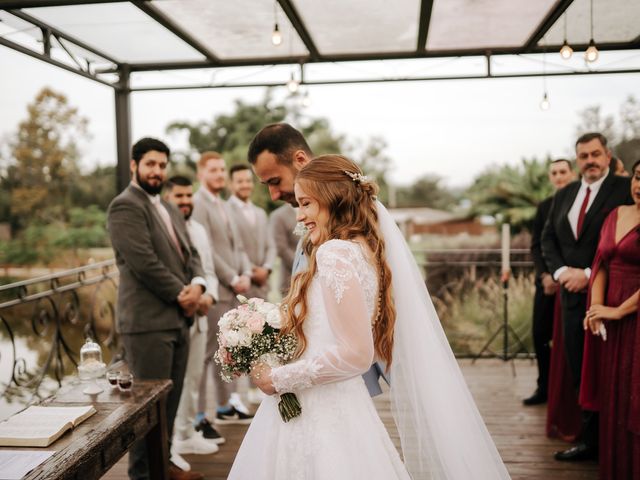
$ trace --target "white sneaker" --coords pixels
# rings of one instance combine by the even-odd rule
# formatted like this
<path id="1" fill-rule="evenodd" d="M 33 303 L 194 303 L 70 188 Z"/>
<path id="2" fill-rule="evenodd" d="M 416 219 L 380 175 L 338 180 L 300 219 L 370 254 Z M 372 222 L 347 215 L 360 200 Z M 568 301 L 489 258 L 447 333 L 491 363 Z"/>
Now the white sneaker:
<path id="1" fill-rule="evenodd" d="M 176 453 L 181 455 L 186 454 L 209 455 L 219 451 L 219 447 L 215 443 L 206 440 L 198 434 L 196 434 L 185 440 L 180 440 L 174 439 L 172 443 L 172 454 L 175 450 Z"/>
<path id="2" fill-rule="evenodd" d="M 183 471 L 191 471 L 191 466 L 184 458 L 174 451 L 174 444 L 172 443 L 171 449 L 170 462 Z"/>
<path id="3" fill-rule="evenodd" d="M 252 388 L 248 390 L 247 397 L 248 402 L 255 405 L 259 405 L 263 401 L 266 396 L 260 389 L 256 388 Z"/>
<path id="4" fill-rule="evenodd" d="M 248 415 L 250 414 L 249 410 L 245 404 L 243 402 L 239 394 L 237 393 L 232 393 L 229 400 L 229 404 L 233 407 L 238 411 Z"/>

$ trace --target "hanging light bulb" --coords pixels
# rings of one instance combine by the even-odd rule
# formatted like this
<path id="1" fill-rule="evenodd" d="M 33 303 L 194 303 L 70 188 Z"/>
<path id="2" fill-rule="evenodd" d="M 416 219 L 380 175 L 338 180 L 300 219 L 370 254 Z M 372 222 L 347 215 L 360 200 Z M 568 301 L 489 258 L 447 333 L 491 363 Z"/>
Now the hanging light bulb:
<path id="1" fill-rule="evenodd" d="M 573 50 L 569 45 L 567 39 L 567 15 L 565 11 L 564 18 L 564 41 L 562 46 L 560 50 L 560 54 L 563 59 L 566 60 L 570 59 L 572 55 L 573 51 Z"/>
<path id="2" fill-rule="evenodd" d="M 545 111 L 549 109 L 550 108 L 550 104 L 547 91 L 546 93 L 545 91 L 544 94 L 539 106 L 542 111 Z"/>
<path id="3" fill-rule="evenodd" d="M 275 23 L 274 28 L 271 39 L 272 43 L 274 46 L 278 46 L 282 44 L 282 37 L 281 33 L 279 29 L 278 23 Z"/>
<path id="4" fill-rule="evenodd" d="M 563 45 L 560 50 L 560 54 L 563 59 L 566 60 L 570 59 L 572 55 L 573 51 L 573 50 L 567 42 L 566 40 L 565 40 Z"/>
<path id="5" fill-rule="evenodd" d="M 587 62 L 592 63 L 598 60 L 599 54 L 598 50 L 595 44 L 593 32 L 593 0 L 590 0 L 590 32 L 591 36 L 588 48 L 585 52 L 584 57 Z"/>
<path id="6" fill-rule="evenodd" d="M 586 61 L 592 63 L 598 60 L 599 56 L 599 52 L 597 48 L 593 39 L 593 38 L 589 41 L 589 45 L 586 51 L 584 56 Z"/>
<path id="7" fill-rule="evenodd" d="M 299 87 L 299 82 L 294 78 L 293 71 L 291 74 L 290 80 L 286 83 L 287 87 L 290 93 L 295 93 L 297 92 Z"/>
<path id="8" fill-rule="evenodd" d="M 311 106 L 311 99 L 309 95 L 309 91 L 307 90 L 306 90 L 303 97 L 301 102 L 303 107 L 305 107 L 306 108 Z"/>

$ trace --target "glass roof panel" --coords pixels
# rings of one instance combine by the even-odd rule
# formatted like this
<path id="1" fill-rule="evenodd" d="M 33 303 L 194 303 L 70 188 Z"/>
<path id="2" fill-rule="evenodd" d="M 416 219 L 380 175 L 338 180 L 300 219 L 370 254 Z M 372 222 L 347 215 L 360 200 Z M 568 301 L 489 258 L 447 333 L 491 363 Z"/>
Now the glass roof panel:
<path id="1" fill-rule="evenodd" d="M 432 51 L 441 50 L 495 48 L 500 47 L 518 47 L 523 45 L 541 23 L 551 8 L 555 6 L 557 0 L 435 0 L 432 13 L 426 48 Z"/>
<path id="2" fill-rule="evenodd" d="M 204 60 L 204 56 L 183 41 L 132 4 L 128 3 L 114 3 L 112 4 L 100 4 L 22 9 L 25 13 L 29 14 L 107 54 L 122 62 L 131 63 Z"/>
<path id="3" fill-rule="evenodd" d="M 243 0 L 154 0 L 151 4 L 172 18 L 176 23 L 186 30 L 221 59 L 302 56 L 308 55 L 308 51 L 278 4 L 277 8 L 277 18 L 283 41 L 281 45 L 275 46 L 270 42 L 275 23 L 274 14 L 274 2 L 266 0 L 257 1 Z"/>
<path id="4" fill-rule="evenodd" d="M 294 4 L 321 54 L 338 54 L 412 51 L 416 50 L 420 9 L 420 0 L 396 0 L 391 3 L 386 0 L 353 1 L 347 2 L 340 0 L 294 0 Z"/>
<path id="5" fill-rule="evenodd" d="M 593 4 L 594 40 L 601 43 L 628 42 L 640 36 L 640 1 L 618 0 L 597 0 Z M 566 11 L 567 33 L 567 39 L 570 44 L 587 44 L 590 39 L 590 0 L 575 0 Z M 564 16 L 561 16 L 543 38 L 547 45 L 561 45 L 564 40 Z M 542 45 L 543 39 L 538 43 Z"/>

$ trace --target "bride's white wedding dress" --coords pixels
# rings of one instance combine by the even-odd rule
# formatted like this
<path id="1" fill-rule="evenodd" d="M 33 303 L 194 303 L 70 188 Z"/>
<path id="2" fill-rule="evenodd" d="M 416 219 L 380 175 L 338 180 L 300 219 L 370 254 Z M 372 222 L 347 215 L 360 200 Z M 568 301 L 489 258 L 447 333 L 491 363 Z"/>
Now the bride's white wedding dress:
<path id="1" fill-rule="evenodd" d="M 311 283 L 307 298 L 308 314 L 304 324 L 307 347 L 302 356 L 293 363 L 273 369 L 272 378 L 277 392 L 295 392 L 301 404 L 303 414 L 287 423 L 282 422 L 277 408 L 278 396 L 271 396 L 263 400 L 242 443 L 228 478 L 232 480 L 352 480 L 356 479 L 379 480 L 410 479 L 409 475 L 375 409 L 361 374 L 368 370 L 373 361 L 374 349 L 371 323 L 377 299 L 377 273 L 359 243 L 340 240 L 330 240 L 319 247 L 317 254 L 317 273 Z"/>

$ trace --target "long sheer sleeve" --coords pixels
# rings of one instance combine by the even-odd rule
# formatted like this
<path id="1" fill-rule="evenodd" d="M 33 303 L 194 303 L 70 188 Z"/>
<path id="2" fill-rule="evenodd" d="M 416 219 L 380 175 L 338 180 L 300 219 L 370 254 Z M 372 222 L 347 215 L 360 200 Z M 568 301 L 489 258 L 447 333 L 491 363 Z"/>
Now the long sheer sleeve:
<path id="1" fill-rule="evenodd" d="M 301 359 L 281 367 L 274 368 L 271 373 L 273 384 L 278 393 L 292 392 L 312 386 L 344 380 L 365 373 L 373 363 L 374 349 L 370 310 L 367 306 L 365 291 L 365 282 L 375 282 L 375 276 L 364 258 L 359 245 L 354 243 L 340 240 L 330 240 L 319 248 L 316 256 L 318 275 L 322 300 L 330 327 L 335 339 L 334 345 L 321 351 L 309 358 Z"/>

